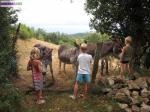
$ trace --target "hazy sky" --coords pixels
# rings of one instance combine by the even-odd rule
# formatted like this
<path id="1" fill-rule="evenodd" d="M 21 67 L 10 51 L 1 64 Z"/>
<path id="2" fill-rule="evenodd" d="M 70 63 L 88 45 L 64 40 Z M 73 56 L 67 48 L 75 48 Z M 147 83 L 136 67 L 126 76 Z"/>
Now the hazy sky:
<path id="1" fill-rule="evenodd" d="M 90 18 L 87 14 L 84 9 L 84 6 L 85 0 L 73 0 L 73 3 L 70 3 L 70 0 L 22 0 L 22 4 L 21 8 L 22 10 L 19 14 L 19 22 L 24 23 L 30 26 L 34 26 L 36 28 L 40 27 L 50 32 L 57 32 L 57 31 L 65 33 L 72 33 L 85 32 L 90 31 L 89 24 Z"/>

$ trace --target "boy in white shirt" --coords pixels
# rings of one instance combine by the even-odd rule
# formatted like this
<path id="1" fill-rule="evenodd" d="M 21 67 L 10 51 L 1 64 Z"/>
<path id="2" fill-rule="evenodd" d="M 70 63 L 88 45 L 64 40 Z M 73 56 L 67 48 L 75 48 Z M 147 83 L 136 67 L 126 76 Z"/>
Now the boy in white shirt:
<path id="1" fill-rule="evenodd" d="M 83 98 L 86 98 L 86 96 L 88 89 L 88 85 L 90 82 L 90 73 L 91 73 L 90 69 L 90 65 L 93 59 L 92 60 L 92 56 L 86 53 L 87 47 L 87 45 L 86 44 L 82 44 L 81 47 L 81 52 L 77 59 L 79 65 L 78 67 L 78 71 L 75 84 L 74 87 L 74 95 L 70 96 L 72 99 L 76 99 L 78 91 L 78 83 L 84 83 L 84 91 Z"/>

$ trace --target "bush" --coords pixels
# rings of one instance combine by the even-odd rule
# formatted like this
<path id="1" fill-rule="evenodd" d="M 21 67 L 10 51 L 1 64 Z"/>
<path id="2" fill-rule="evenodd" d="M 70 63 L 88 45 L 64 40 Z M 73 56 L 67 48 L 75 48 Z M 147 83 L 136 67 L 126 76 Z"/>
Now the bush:
<path id="1" fill-rule="evenodd" d="M 12 24 L 14 24 L 17 22 L 17 18 L 16 11 L 10 8 L 1 8 L 0 11 L 0 19 L 1 17 L 0 24 L 0 112 L 19 112 L 23 111 L 20 109 L 22 108 L 21 104 L 21 95 L 18 89 L 17 89 L 10 84 L 11 80 L 10 76 L 11 77 L 15 77 L 13 76 L 17 74 L 16 53 L 15 46 L 17 37 L 12 35 L 14 35 L 13 27 Z"/>
<path id="2" fill-rule="evenodd" d="M 20 38 L 23 39 L 28 39 L 34 37 L 35 35 L 34 29 L 27 26 L 23 24 L 22 23 L 20 30 Z"/>
<path id="3" fill-rule="evenodd" d="M 14 87 L 10 84 L 8 84 L 0 88 L 1 92 L 0 93 L 0 112 L 23 112 L 22 109 L 23 105 L 22 107 L 22 94 L 18 89 Z"/>
<path id="4" fill-rule="evenodd" d="M 87 35 L 86 36 L 84 39 L 88 42 L 97 43 L 98 42 L 102 42 L 107 40 L 111 37 L 110 36 L 106 34 L 94 33 L 90 33 Z"/>

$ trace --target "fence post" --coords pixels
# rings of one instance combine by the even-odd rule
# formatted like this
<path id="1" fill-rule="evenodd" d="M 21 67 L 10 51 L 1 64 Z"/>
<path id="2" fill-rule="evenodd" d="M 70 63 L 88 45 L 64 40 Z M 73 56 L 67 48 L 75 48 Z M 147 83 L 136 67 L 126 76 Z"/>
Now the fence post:
<path id="1" fill-rule="evenodd" d="M 102 44 L 104 43 L 101 42 L 97 43 L 97 47 L 95 53 L 93 66 L 92 75 L 92 83 L 95 83 L 96 76 L 98 69 L 98 64 L 100 57 L 100 50 L 102 46 Z"/>

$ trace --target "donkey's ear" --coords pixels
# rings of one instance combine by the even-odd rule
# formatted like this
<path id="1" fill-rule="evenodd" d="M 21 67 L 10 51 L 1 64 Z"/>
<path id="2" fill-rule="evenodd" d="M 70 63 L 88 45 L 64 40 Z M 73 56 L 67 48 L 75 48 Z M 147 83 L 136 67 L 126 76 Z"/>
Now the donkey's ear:
<path id="1" fill-rule="evenodd" d="M 76 47 L 80 46 L 79 45 L 75 40 L 74 45 Z"/>

